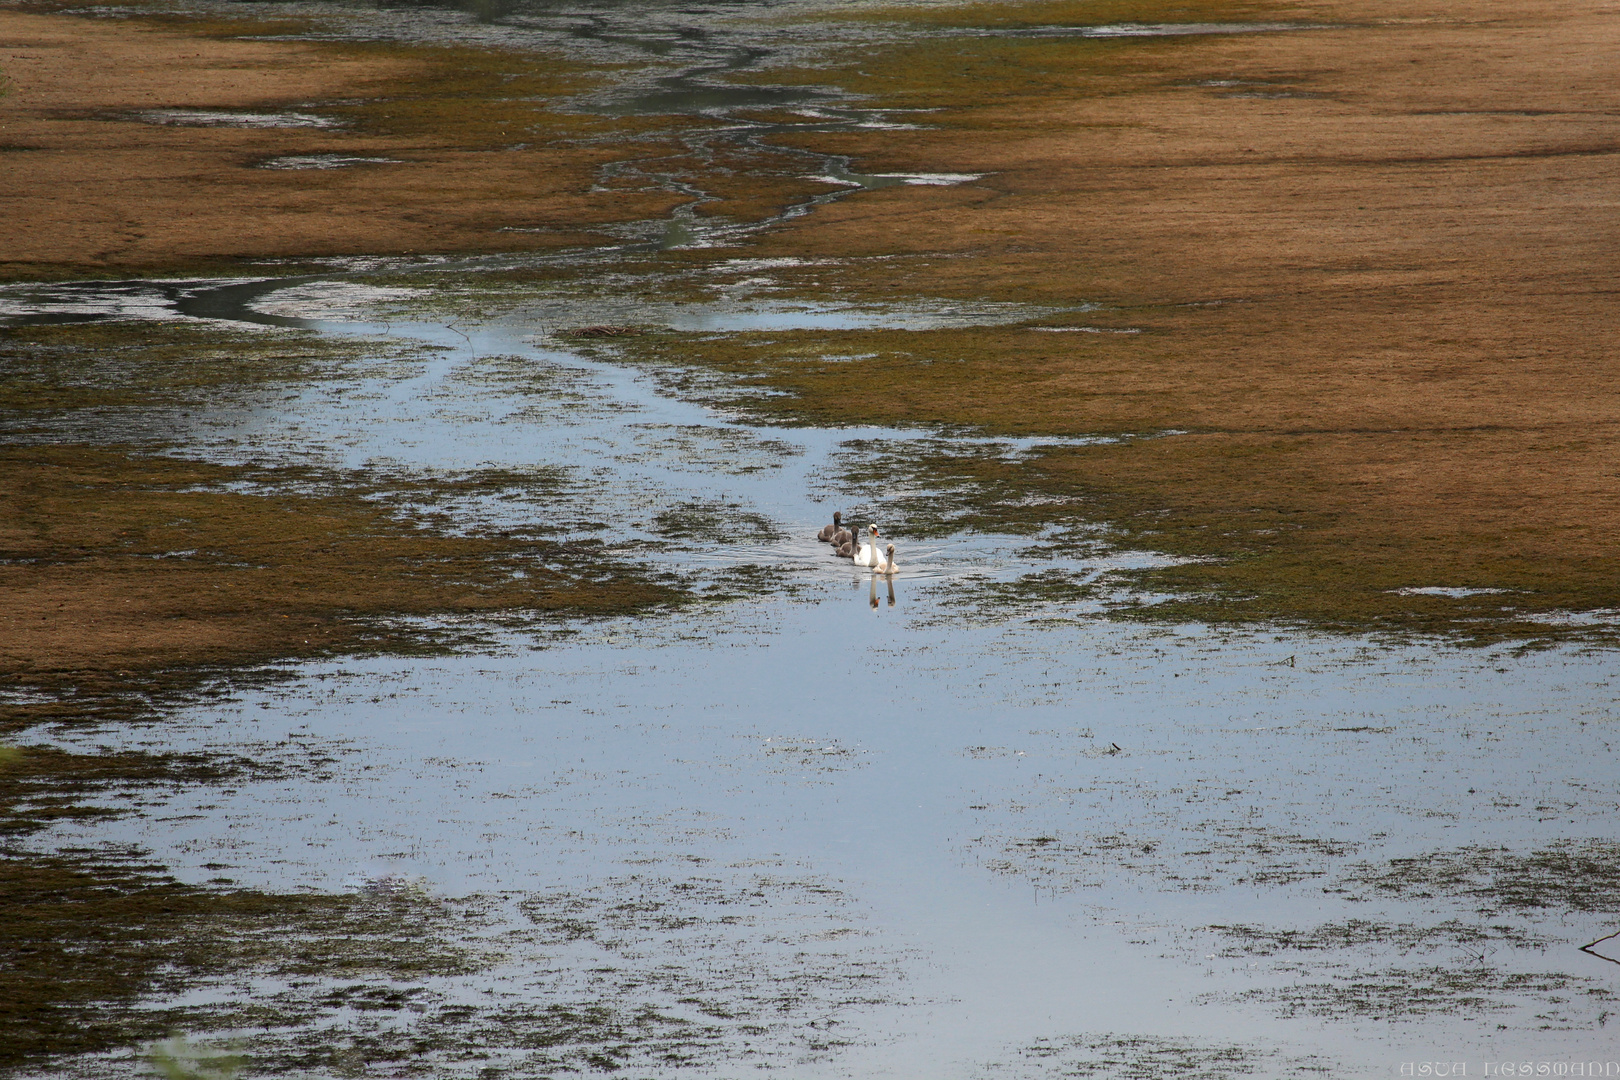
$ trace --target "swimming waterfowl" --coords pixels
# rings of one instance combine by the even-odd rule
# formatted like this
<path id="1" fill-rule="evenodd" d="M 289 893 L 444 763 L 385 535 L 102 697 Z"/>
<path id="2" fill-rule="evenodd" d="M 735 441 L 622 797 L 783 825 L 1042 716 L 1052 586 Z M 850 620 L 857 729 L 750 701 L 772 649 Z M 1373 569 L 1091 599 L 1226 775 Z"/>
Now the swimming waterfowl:
<path id="1" fill-rule="evenodd" d="M 852 529 L 846 528 L 840 528 L 832 537 L 830 542 L 837 548 L 852 540 L 855 534 Z"/>
<path id="2" fill-rule="evenodd" d="M 876 567 L 882 558 L 875 545 L 875 541 L 879 534 L 879 528 L 874 524 L 870 524 L 867 528 L 870 535 L 870 542 L 863 542 L 853 556 L 855 565 Z"/>
<path id="3" fill-rule="evenodd" d="M 833 522 L 831 525 L 823 526 L 817 536 L 818 540 L 824 542 L 831 541 L 836 533 L 842 530 L 841 521 L 841 512 L 835 511 L 833 514 Z"/>
<path id="4" fill-rule="evenodd" d="M 842 530 L 839 535 L 845 538 L 835 548 L 835 554 L 843 558 L 853 558 L 856 550 L 856 546 L 854 533 L 849 530 Z"/>
<path id="5" fill-rule="evenodd" d="M 882 557 L 874 567 L 874 572 L 878 574 L 893 575 L 897 569 L 894 557 L 895 551 L 895 546 L 891 543 L 886 546 L 886 557 Z"/>

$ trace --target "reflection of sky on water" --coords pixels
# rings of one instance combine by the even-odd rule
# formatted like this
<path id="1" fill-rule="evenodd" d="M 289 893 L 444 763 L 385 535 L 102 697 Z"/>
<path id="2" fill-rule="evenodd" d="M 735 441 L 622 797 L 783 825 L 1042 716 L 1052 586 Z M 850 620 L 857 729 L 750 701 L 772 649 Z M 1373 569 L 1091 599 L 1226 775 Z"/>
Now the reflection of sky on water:
<path id="1" fill-rule="evenodd" d="M 763 865 L 835 884 L 868 933 L 848 943 L 897 967 L 888 1005 L 837 1013 L 858 1046 L 804 1075 L 957 1076 L 1032 1039 L 1101 1030 L 1260 1040 L 1378 1072 L 1414 1041 L 1523 1054 L 1569 1037 L 1531 1032 L 1526 1011 L 1501 1013 L 1511 1032 L 1485 1035 L 1473 1017 L 1435 1017 L 1391 1031 L 1379 1022 L 1283 1021 L 1220 996 L 1289 981 L 1270 969 L 1205 958 L 1188 944 L 1196 927 L 1238 923 L 1304 927 L 1343 918 L 1435 920 L 1423 903 L 1354 903 L 1323 891 L 1351 864 L 1478 844 L 1524 849 L 1605 832 L 1615 800 L 1613 689 L 1607 660 L 1561 651 L 1525 658 L 1441 649 L 1386 650 L 1345 640 L 1027 621 L 995 626 L 922 583 L 896 582 L 897 604 L 870 608 L 867 582 L 855 575 L 796 598 L 730 605 L 705 615 L 581 625 L 573 639 L 511 637 L 479 656 L 305 665 L 286 686 L 184 713 L 145 737 L 172 748 L 335 747 L 328 780 L 239 784 L 235 794 L 184 795 L 150 819 L 88 829 L 92 837 L 137 839 L 194 881 L 222 872 L 246 886 L 332 888 L 389 875 L 423 879 L 443 895 L 583 890 L 634 872 L 730 877 Z M 1574 948 L 1609 929 L 1599 914 L 1527 920 L 1555 939 L 1549 954 L 1493 948 L 1492 964 L 1612 978 Z M 1027 873 L 1004 864 L 1019 843 L 1047 835 L 1096 852 Z M 1284 863 L 1306 873 L 1292 884 L 1255 884 L 1255 871 Z M 804 911 L 770 909 L 757 916 L 786 930 Z M 1289 848 L 1301 838 L 1338 843 L 1337 856 Z M 1257 854 L 1250 839 L 1274 839 L 1272 854 Z M 1132 844 L 1122 865 L 1114 837 Z"/>
<path id="2" fill-rule="evenodd" d="M 214 408 L 192 434 L 196 452 L 217 458 L 424 471 L 566 465 L 572 478 L 558 499 L 600 522 L 608 540 L 652 540 L 651 514 L 704 498 L 775 523 L 784 540 L 732 528 L 722 543 L 658 556 L 723 577 L 728 566 L 764 566 L 800 590 L 657 619 L 580 623 L 571 633 L 502 631 L 476 656 L 298 665 L 285 685 L 188 711 L 132 738 L 170 749 L 211 748 L 297 762 L 305 746 L 333 761 L 288 780 L 178 795 L 151 816 L 53 833 L 139 841 L 190 881 L 224 874 L 244 886 L 338 890 L 389 877 L 423 881 L 439 895 L 501 895 L 510 909 L 531 893 L 581 892 L 614 904 L 646 874 L 748 889 L 764 875 L 792 881 L 725 933 L 735 955 L 763 965 L 813 917 L 839 923 L 819 947 L 880 971 L 866 1005 L 824 1003 L 848 1047 L 794 1068 L 793 1076 L 935 1077 L 1023 1074 L 1009 1056 L 1039 1040 L 1101 1030 L 1241 1042 L 1322 1057 L 1371 1076 L 1431 1045 L 1471 1057 L 1559 1053 L 1576 1036 L 1536 1030 L 1548 1009 L 1589 1030 L 1611 971 L 1576 947 L 1613 929 L 1604 914 L 1514 913 L 1509 919 L 1546 939 L 1546 950 L 1489 942 L 1476 963 L 1577 976 L 1562 1005 L 1534 993 L 1501 994 L 1490 1024 L 1464 1006 L 1417 1019 L 1281 1017 L 1275 1007 L 1237 995 L 1372 970 L 1465 963 L 1458 950 L 1381 947 L 1256 959 L 1228 955 L 1212 924 L 1307 928 L 1352 919 L 1423 924 L 1480 920 L 1466 905 L 1350 895 L 1341 886 L 1352 865 L 1479 845 L 1529 852 L 1559 840 L 1606 836 L 1616 802 L 1612 665 L 1606 654 L 1399 648 L 1293 633 L 1228 633 L 1115 625 L 1085 617 L 1098 609 L 1050 604 L 1005 620 L 963 585 L 1061 566 L 1083 573 L 1152 561 L 1151 554 L 1046 561 L 1028 539 L 989 535 L 896 541 L 903 570 L 890 588 L 808 540 L 835 506 L 882 518 L 884 491 L 839 492 L 836 461 L 856 439 L 901 448 L 929 432 L 756 428 L 662 393 L 655 374 L 576 354 L 523 319 L 493 316 L 482 326 L 391 325 L 441 348 L 390 371 L 303 385 L 272 406 Z M 293 289 L 253 301 L 285 318 L 350 316 L 409 296 L 333 290 L 320 311 Z M 524 955 L 444 991 L 476 1001 L 482 979 L 544 999 L 563 983 L 530 984 Z M 687 964 L 688 957 L 655 933 L 639 945 L 646 963 Z M 722 302 L 686 309 L 689 319 L 722 331 L 735 311 Z M 535 511 L 493 501 L 472 507 L 483 519 L 512 521 Z M 553 950 L 542 958 L 565 978 L 588 958 Z M 382 333 L 385 323 L 315 323 L 330 334 Z M 1040 441 L 983 440 L 985 450 L 1017 456 Z M 589 307 L 563 325 L 599 322 Z"/>

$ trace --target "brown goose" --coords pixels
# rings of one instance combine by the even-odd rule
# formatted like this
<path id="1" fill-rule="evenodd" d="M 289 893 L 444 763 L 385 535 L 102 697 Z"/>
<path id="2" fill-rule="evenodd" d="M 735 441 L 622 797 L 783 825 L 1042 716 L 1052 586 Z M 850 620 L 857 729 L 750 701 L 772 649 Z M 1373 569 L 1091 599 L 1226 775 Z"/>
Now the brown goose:
<path id="1" fill-rule="evenodd" d="M 844 541 L 836 547 L 835 553 L 841 558 L 853 558 L 857 547 L 854 532 L 845 529 L 841 534 L 845 537 Z"/>
<path id="2" fill-rule="evenodd" d="M 823 526 L 816 538 L 822 542 L 826 542 L 831 541 L 835 534 L 841 530 L 841 512 L 835 511 L 833 515 L 833 522 L 831 525 Z"/>

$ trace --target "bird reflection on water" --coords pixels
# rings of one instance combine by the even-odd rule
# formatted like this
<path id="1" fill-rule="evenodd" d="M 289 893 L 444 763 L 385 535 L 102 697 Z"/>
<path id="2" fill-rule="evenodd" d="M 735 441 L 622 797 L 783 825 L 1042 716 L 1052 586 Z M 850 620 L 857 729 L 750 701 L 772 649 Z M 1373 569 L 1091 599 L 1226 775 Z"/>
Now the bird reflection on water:
<path id="1" fill-rule="evenodd" d="M 869 605 L 874 610 L 879 609 L 879 599 L 877 591 L 877 574 L 869 577 Z M 887 596 L 888 606 L 893 607 L 896 603 L 896 599 L 893 578 L 886 579 L 887 587 Z"/>

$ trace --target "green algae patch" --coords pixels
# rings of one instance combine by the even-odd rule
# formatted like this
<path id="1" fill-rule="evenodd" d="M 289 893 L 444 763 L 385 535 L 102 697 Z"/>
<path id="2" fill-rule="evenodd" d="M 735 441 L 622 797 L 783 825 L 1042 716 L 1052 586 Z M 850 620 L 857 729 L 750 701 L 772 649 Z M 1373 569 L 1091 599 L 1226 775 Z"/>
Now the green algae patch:
<path id="1" fill-rule="evenodd" d="M 152 789 L 170 790 L 199 783 L 225 784 L 250 778 L 260 780 L 285 774 L 278 766 L 239 757 L 197 754 L 165 754 L 130 751 L 91 754 L 75 753 L 48 746 L 7 747 L 0 756 L 0 836 L 8 839 L 40 832 L 59 822 L 116 817 L 142 806 L 140 791 Z"/>
<path id="2" fill-rule="evenodd" d="M 344 341 L 296 330 L 235 329 L 212 323 L 172 323 L 159 326 L 133 326 L 125 321 L 19 327 L 0 330 L 0 361 L 5 365 L 0 384 L 0 413 L 14 434 L 81 410 L 146 411 L 170 406 L 204 410 L 223 394 L 239 398 L 255 389 L 359 377 L 420 363 L 427 349 L 415 344 Z"/>
<path id="3" fill-rule="evenodd" d="M 653 522 L 654 531 L 670 539 L 703 542 L 718 545 L 729 543 L 732 536 L 740 534 L 748 535 L 759 543 L 783 539 L 785 535 L 778 524 L 735 501 L 725 500 L 686 500 L 658 512 Z"/>
<path id="4" fill-rule="evenodd" d="M 1216 955 L 1233 960 L 1268 958 L 1275 973 L 1289 977 L 1286 984 L 1238 993 L 1231 1000 L 1264 1002 L 1285 1018 L 1305 1016 L 1399 1020 L 1435 1015 L 1478 1015 L 1533 1010 L 1536 1027 L 1582 1029 L 1601 1025 L 1614 1007 L 1615 993 L 1600 980 L 1565 971 L 1541 970 L 1541 955 L 1574 947 L 1567 939 L 1569 916 L 1578 913 L 1612 914 L 1620 909 L 1615 843 L 1591 839 L 1559 842 L 1531 852 L 1475 847 L 1345 866 L 1328 894 L 1346 896 L 1360 907 L 1392 902 L 1431 913 L 1432 922 L 1357 917 L 1305 928 L 1223 924 L 1204 928 L 1223 939 Z M 1399 953 L 1400 961 L 1368 964 L 1368 953 Z"/>
<path id="5" fill-rule="evenodd" d="M 970 843 L 982 865 L 992 872 L 1025 880 L 1055 892 L 1099 887 L 1124 871 L 1176 891 L 1212 892 L 1236 886 L 1286 886 L 1323 878 L 1355 845 L 1344 841 L 1302 835 L 1268 827 L 1207 822 L 1197 831 L 1146 830 L 1142 832 L 1074 835 L 1044 833 L 1025 837 L 990 831 Z M 994 748 L 973 748 L 978 755 L 987 757 Z M 1106 748 L 1097 755 L 1113 756 Z"/>
<path id="6" fill-rule="evenodd" d="M 1545 948 L 1550 942 L 1522 926 L 1467 923 L 1453 919 L 1429 925 L 1361 919 L 1352 919 L 1305 928 L 1280 928 L 1250 925 L 1214 925 L 1206 928 L 1227 940 L 1219 955 L 1230 958 L 1287 956 L 1299 952 L 1317 953 L 1354 949 L 1394 949 L 1403 954 L 1465 949 L 1504 943 L 1521 948 Z"/>
<path id="7" fill-rule="evenodd" d="M 1247 991 L 1234 1000 L 1270 1003 L 1283 1019 L 1309 1016 L 1339 1019 L 1367 1018 L 1395 1022 L 1429 1016 L 1480 1016 L 1522 1008 L 1526 1000 L 1537 1002 L 1539 1027 L 1588 1028 L 1600 1012 L 1606 1015 L 1613 1006 L 1613 992 L 1597 984 L 1597 980 L 1560 973 L 1513 972 L 1479 964 L 1468 966 L 1430 966 L 1393 967 L 1360 971 L 1331 982 L 1304 982 L 1283 988 Z"/>

